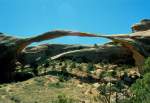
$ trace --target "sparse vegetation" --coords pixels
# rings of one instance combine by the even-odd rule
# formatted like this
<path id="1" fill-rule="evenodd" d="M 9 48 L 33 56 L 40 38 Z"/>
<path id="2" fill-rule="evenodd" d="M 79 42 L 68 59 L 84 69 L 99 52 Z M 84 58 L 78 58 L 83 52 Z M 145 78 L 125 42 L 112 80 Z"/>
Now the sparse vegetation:
<path id="1" fill-rule="evenodd" d="M 150 73 L 146 73 L 143 78 L 144 79 L 140 79 L 136 81 L 137 82 L 133 84 L 131 88 L 132 93 L 133 95 L 130 99 L 131 102 L 134 103 L 149 103 L 150 97 L 150 87 L 149 89 L 150 85 L 150 81 L 149 76 L 150 78 Z"/>
<path id="2" fill-rule="evenodd" d="M 48 86 L 50 89 L 53 88 L 64 88 L 64 84 L 59 82 L 55 82 L 57 83 L 49 83 Z"/>
<path id="3" fill-rule="evenodd" d="M 84 102 L 82 103 L 89 101 L 92 103 L 125 103 L 147 103 L 149 102 L 145 102 L 149 99 L 149 79 L 148 79 L 150 75 L 148 72 L 147 74 L 150 64 L 149 59 L 149 57 L 145 63 L 145 65 L 143 71 L 144 71 L 142 75 L 144 75 L 143 78 L 136 81 L 137 82 L 133 81 L 131 88 L 125 80 L 131 79 L 130 76 L 134 76 L 134 73 L 130 73 L 130 72 L 134 72 L 134 67 L 123 65 L 118 66 L 111 64 L 100 63 L 96 64 L 92 63 L 78 63 L 70 60 L 60 61 L 59 60 L 51 61 L 47 64 L 51 64 L 46 68 L 46 75 L 44 72 L 44 65 L 39 66 L 37 70 L 40 76 L 36 76 L 33 78 L 26 81 L 10 84 L 8 84 L 0 85 L 0 100 L 3 101 L 9 101 L 18 103 L 20 102 L 27 103 L 25 102 L 36 103 L 42 103 L 40 102 L 49 103 L 77 103 Z M 27 72 L 33 74 L 32 69 L 33 68 L 26 68 L 28 69 L 23 69 L 22 72 Z M 138 101 L 143 100 L 144 97 L 146 101 L 139 102 L 135 102 Z M 31 98 L 30 97 L 30 95 L 34 95 L 34 98 Z M 38 95 L 42 95 L 39 99 Z M 29 97 L 31 99 L 32 100 L 28 101 Z M 21 90 L 25 92 L 22 94 Z M 20 68 L 16 69 L 19 71 Z M 96 74 L 97 76 L 94 75 Z M 11 97 L 10 95 L 11 92 Z"/>
<path id="4" fill-rule="evenodd" d="M 145 62 L 144 67 L 143 65 L 142 75 L 146 74 L 146 73 L 150 72 L 150 57 L 148 57 Z"/>
<path id="5" fill-rule="evenodd" d="M 75 100 L 70 98 L 63 94 L 59 95 L 58 95 L 57 99 L 52 101 L 52 103 L 77 103 Z"/>
<path id="6" fill-rule="evenodd" d="M 150 97 L 150 87 L 149 89 L 150 85 L 150 78 L 149 80 L 150 76 L 150 57 L 146 59 L 143 69 L 142 76 L 144 78 L 141 78 L 137 80 L 136 81 L 131 87 L 130 90 L 131 90 L 131 94 L 132 94 L 130 98 L 128 98 L 124 101 L 122 102 L 125 103 L 130 103 L 128 102 L 133 103 L 149 103 Z"/>
<path id="7" fill-rule="evenodd" d="M 145 58 L 149 56 L 150 49 L 149 42 L 150 39 L 148 35 L 146 35 L 150 33 L 150 19 L 143 19 L 139 23 L 132 26 L 131 28 L 134 33 L 130 35 L 100 35 L 83 32 L 77 32 L 61 30 L 48 31 L 39 35 L 27 38 L 21 38 L 10 36 L 5 35 L 5 33 L 0 33 L 0 49 L 1 53 L 0 60 L 0 103 L 149 103 L 150 97 L 150 78 L 150 57 L 144 62 Z M 94 37 L 99 37 L 106 38 L 112 41 L 103 45 L 95 44 L 93 46 L 57 44 L 46 44 L 28 48 L 27 46 L 35 42 L 39 42 L 60 37 L 64 36 L 71 36 Z M 121 65 L 123 64 L 129 64 L 127 65 Z M 130 63 L 133 66 L 129 66 Z"/>

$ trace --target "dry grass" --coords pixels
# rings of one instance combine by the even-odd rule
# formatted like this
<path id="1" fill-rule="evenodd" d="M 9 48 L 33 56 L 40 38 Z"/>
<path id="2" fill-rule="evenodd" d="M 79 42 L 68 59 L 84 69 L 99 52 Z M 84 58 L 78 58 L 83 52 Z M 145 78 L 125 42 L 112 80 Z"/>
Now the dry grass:
<path id="1" fill-rule="evenodd" d="M 99 93 L 101 92 L 97 90 L 101 86 L 101 82 L 97 80 L 101 80 L 100 75 L 101 73 L 105 73 L 102 71 L 106 71 L 106 74 L 108 74 L 112 71 L 116 71 L 116 75 L 121 75 L 120 74 L 120 72 L 128 72 L 132 70 L 127 67 L 118 67 L 114 65 L 94 64 L 93 65 L 85 63 L 77 63 L 70 61 L 62 61 L 64 62 L 57 61 L 53 61 L 50 66 L 45 70 L 47 71 L 46 75 L 43 75 L 43 71 L 42 67 L 39 67 L 39 74 L 44 76 L 40 76 L 29 79 L 25 81 L 20 82 L 16 82 L 8 84 L 1 84 L 0 87 L 0 103 L 60 103 L 62 102 L 58 102 L 63 99 L 65 101 L 61 103 L 105 103 L 105 97 Z M 111 78 L 119 78 L 116 76 L 114 77 Z"/>

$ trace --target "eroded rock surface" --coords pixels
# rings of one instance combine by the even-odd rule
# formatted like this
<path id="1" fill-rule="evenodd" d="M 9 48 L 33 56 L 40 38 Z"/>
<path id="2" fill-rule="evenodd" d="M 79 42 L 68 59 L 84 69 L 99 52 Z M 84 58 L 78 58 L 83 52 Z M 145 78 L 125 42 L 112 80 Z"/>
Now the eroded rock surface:
<path id="1" fill-rule="evenodd" d="M 13 74 L 15 70 L 16 65 L 15 64 L 17 60 L 17 58 L 25 47 L 26 47 L 30 44 L 34 42 L 39 42 L 45 40 L 51 39 L 64 36 L 85 36 L 96 37 L 96 35 L 92 34 L 81 33 L 79 32 L 65 31 L 59 30 L 61 31 L 56 30 L 58 31 L 52 31 L 46 32 L 40 35 L 34 37 L 26 38 L 23 39 L 10 36 L 7 36 L 7 34 L 0 33 L 0 54 L 1 52 L 0 59 L 0 82 L 11 81 L 13 78 Z"/>

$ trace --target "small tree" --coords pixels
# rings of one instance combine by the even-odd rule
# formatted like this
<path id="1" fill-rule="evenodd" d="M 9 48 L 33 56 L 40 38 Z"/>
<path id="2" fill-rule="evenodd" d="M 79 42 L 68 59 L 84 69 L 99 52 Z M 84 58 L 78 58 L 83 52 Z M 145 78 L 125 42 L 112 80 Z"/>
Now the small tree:
<path id="1" fill-rule="evenodd" d="M 142 79 L 137 80 L 135 84 L 132 85 L 131 90 L 133 94 L 133 97 L 130 99 L 131 103 L 149 103 L 150 97 L 150 87 L 149 89 L 150 85 L 150 81 L 149 76 L 150 78 L 150 73 L 146 73 L 144 76 L 144 78 Z"/>
<path id="2" fill-rule="evenodd" d="M 130 89 L 133 95 L 130 99 L 129 97 L 129 100 L 127 100 L 123 103 L 127 103 L 125 102 L 127 101 L 131 103 L 149 103 L 150 97 L 150 57 L 148 57 L 145 62 L 145 65 L 142 67 L 144 67 L 142 72 L 143 78 L 141 79 L 139 79 L 136 81 L 137 82 L 133 84 Z"/>

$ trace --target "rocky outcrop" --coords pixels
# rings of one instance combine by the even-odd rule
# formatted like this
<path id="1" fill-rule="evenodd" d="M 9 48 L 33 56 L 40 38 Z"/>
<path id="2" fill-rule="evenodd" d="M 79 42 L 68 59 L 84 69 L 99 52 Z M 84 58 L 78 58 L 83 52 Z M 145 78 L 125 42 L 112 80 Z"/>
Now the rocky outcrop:
<path id="1" fill-rule="evenodd" d="M 61 44 L 44 44 L 42 45 L 36 46 L 25 48 L 21 53 L 18 59 L 19 62 L 23 65 L 30 65 L 34 63 L 40 64 L 44 63 L 45 60 L 56 55 L 60 54 L 64 52 L 76 50 L 79 50 L 87 48 L 91 48 L 92 46 L 79 45 L 75 45 Z"/>
<path id="2" fill-rule="evenodd" d="M 150 29 L 150 19 L 144 19 L 140 21 L 140 23 L 135 24 L 131 27 L 132 31 L 132 32 L 145 31 Z"/>
<path id="3" fill-rule="evenodd" d="M 34 37 L 26 38 L 23 39 L 9 36 L 6 36 L 6 34 L 0 33 L 0 53 L 1 51 L 0 60 L 0 82 L 10 81 L 12 79 L 13 75 L 13 74 L 15 70 L 16 65 L 15 65 L 17 58 L 20 54 L 22 50 L 30 44 L 34 42 L 39 42 L 45 40 L 51 39 L 63 36 L 70 36 L 68 35 L 75 36 L 85 36 L 96 37 L 97 35 L 88 34 L 84 33 L 68 31 L 49 31 L 51 32 L 46 32 L 40 35 Z"/>
<path id="4" fill-rule="evenodd" d="M 135 33 L 133 33 L 129 35 L 128 34 L 122 35 L 99 35 L 99 37 L 107 38 L 108 39 L 112 40 L 112 43 L 107 43 L 104 45 L 94 47 L 94 46 L 75 45 L 55 44 L 47 44 L 29 48 L 27 48 L 21 53 L 24 54 L 20 57 L 24 60 L 22 63 L 23 64 L 29 64 L 33 62 L 35 62 L 43 61 L 43 59 L 47 59 L 47 58 L 51 57 L 51 59 L 70 59 L 79 62 L 91 62 L 95 63 L 102 62 L 121 63 L 125 63 L 139 65 L 139 66 L 143 64 L 144 62 L 144 58 L 149 56 L 150 54 L 150 46 L 149 38 L 150 34 L 149 25 L 150 20 L 148 19 L 144 19 L 137 25 L 132 27 Z M 141 25 L 144 25 L 146 28 L 141 27 Z M 36 58 L 42 58 L 37 60 L 39 60 L 40 61 L 35 61 L 38 59 Z M 137 27 L 139 28 L 141 29 L 137 29 Z"/>
<path id="5" fill-rule="evenodd" d="M 66 59 L 70 59 L 81 62 L 99 62 L 103 61 L 108 62 L 112 62 L 116 63 L 119 61 L 127 62 L 132 63 L 132 61 L 136 61 L 135 62 L 134 64 L 140 67 L 144 62 L 145 57 L 146 57 L 150 56 L 150 34 L 149 21 L 150 20 L 146 19 L 141 21 L 142 24 L 138 24 L 138 25 L 132 27 L 133 32 L 135 33 L 120 35 L 98 35 L 87 33 L 78 32 L 66 31 L 50 31 L 34 37 L 22 39 L 9 36 L 7 36 L 4 34 L 0 33 L 0 50 L 1 54 L 0 59 L 0 82 L 4 80 L 8 81 L 8 80 L 12 79 L 12 74 L 14 73 L 16 65 L 15 64 L 17 60 L 17 59 L 22 62 L 22 65 L 24 62 L 24 65 L 28 64 L 32 61 L 37 61 L 41 60 L 42 61 L 49 56 L 53 59 L 59 59 L 57 58 Z M 68 46 L 70 45 L 57 45 L 53 44 L 51 45 L 46 45 L 30 48 L 28 48 L 23 51 L 23 49 L 33 42 L 39 42 L 45 40 L 56 38 L 62 36 L 84 36 L 95 37 L 106 38 L 112 40 L 112 43 L 108 43 L 104 45 L 95 48 L 93 47 L 78 46 L 74 45 Z"/>
<path id="6" fill-rule="evenodd" d="M 19 59 L 21 63 L 25 65 L 29 65 L 36 62 L 36 63 L 41 64 L 39 63 L 44 63 L 44 60 L 50 58 L 51 60 L 58 59 L 70 59 L 77 62 L 91 62 L 96 63 L 103 62 L 108 63 L 129 64 L 133 64 L 134 60 L 133 61 L 132 56 L 129 50 L 121 46 L 111 45 L 102 45 L 97 47 L 90 45 L 92 46 L 81 45 L 77 45 L 59 44 L 45 44 L 47 45 L 43 45 L 27 48 L 24 50 L 23 50 L 22 54 Z"/>
<path id="7" fill-rule="evenodd" d="M 61 60 L 66 59 L 70 59 L 77 62 L 96 63 L 102 62 L 107 63 L 124 64 L 134 64 L 134 59 L 132 57 L 132 53 L 127 49 L 120 46 L 108 45 L 104 45 L 106 46 L 101 46 L 97 48 L 89 48 L 78 50 L 70 51 L 51 57 L 51 59 L 63 59 Z"/>
<path id="8" fill-rule="evenodd" d="M 89 59 L 89 58 L 86 60 L 87 56 L 79 56 L 83 54 L 84 55 L 88 52 L 88 54 L 93 54 L 92 53 L 88 51 L 91 51 L 93 52 L 93 49 L 85 50 L 73 51 L 69 51 L 66 53 L 62 53 L 54 57 L 55 58 L 61 57 L 65 58 L 71 55 L 79 55 L 76 57 L 75 58 L 79 58 L 79 59 L 83 58 L 85 62 L 86 61 L 94 61 L 93 59 L 92 58 L 95 58 L 98 62 L 108 60 L 106 61 L 113 61 L 118 60 L 118 61 L 120 60 L 119 58 L 123 57 L 124 59 L 120 59 L 122 60 L 127 61 L 125 60 L 129 61 L 134 59 L 135 63 L 134 61 L 135 66 L 136 64 L 139 68 L 143 68 L 141 66 L 143 65 L 145 57 L 146 57 L 150 56 L 150 36 L 150 20 L 148 19 L 142 19 L 138 26 L 137 24 L 136 27 L 132 26 L 132 29 L 134 29 L 134 33 L 129 34 L 113 35 L 99 35 L 99 37 L 107 38 L 108 39 L 112 40 L 113 45 L 111 48 L 110 45 L 108 45 L 112 43 L 108 43 L 103 46 L 99 46 L 101 47 L 94 49 L 97 51 L 101 50 L 100 51 L 98 54 L 102 54 L 103 55 L 99 56 L 101 58 L 96 58 L 97 56 L 96 55 L 95 56 L 96 52 L 93 53 L 94 56 L 93 57 Z M 127 54 L 119 53 L 123 51 Z M 114 58 L 111 60 L 111 56 L 112 57 L 116 57 L 116 59 Z M 104 55 L 102 51 L 106 51 L 105 52 Z M 116 46 L 116 44 L 119 45 L 121 46 Z M 69 58 L 73 58 L 75 57 L 69 57 Z M 122 56 L 122 55 L 126 55 L 126 56 Z M 139 29 L 135 28 L 138 27 Z M 132 63 L 134 62 L 129 62 Z M 144 29 L 143 27 L 144 25 Z M 127 51 L 125 51 L 126 49 Z M 128 51 L 128 53 L 126 52 Z M 126 58 L 124 57 L 128 57 Z M 116 48 L 118 49 L 115 49 Z"/>

